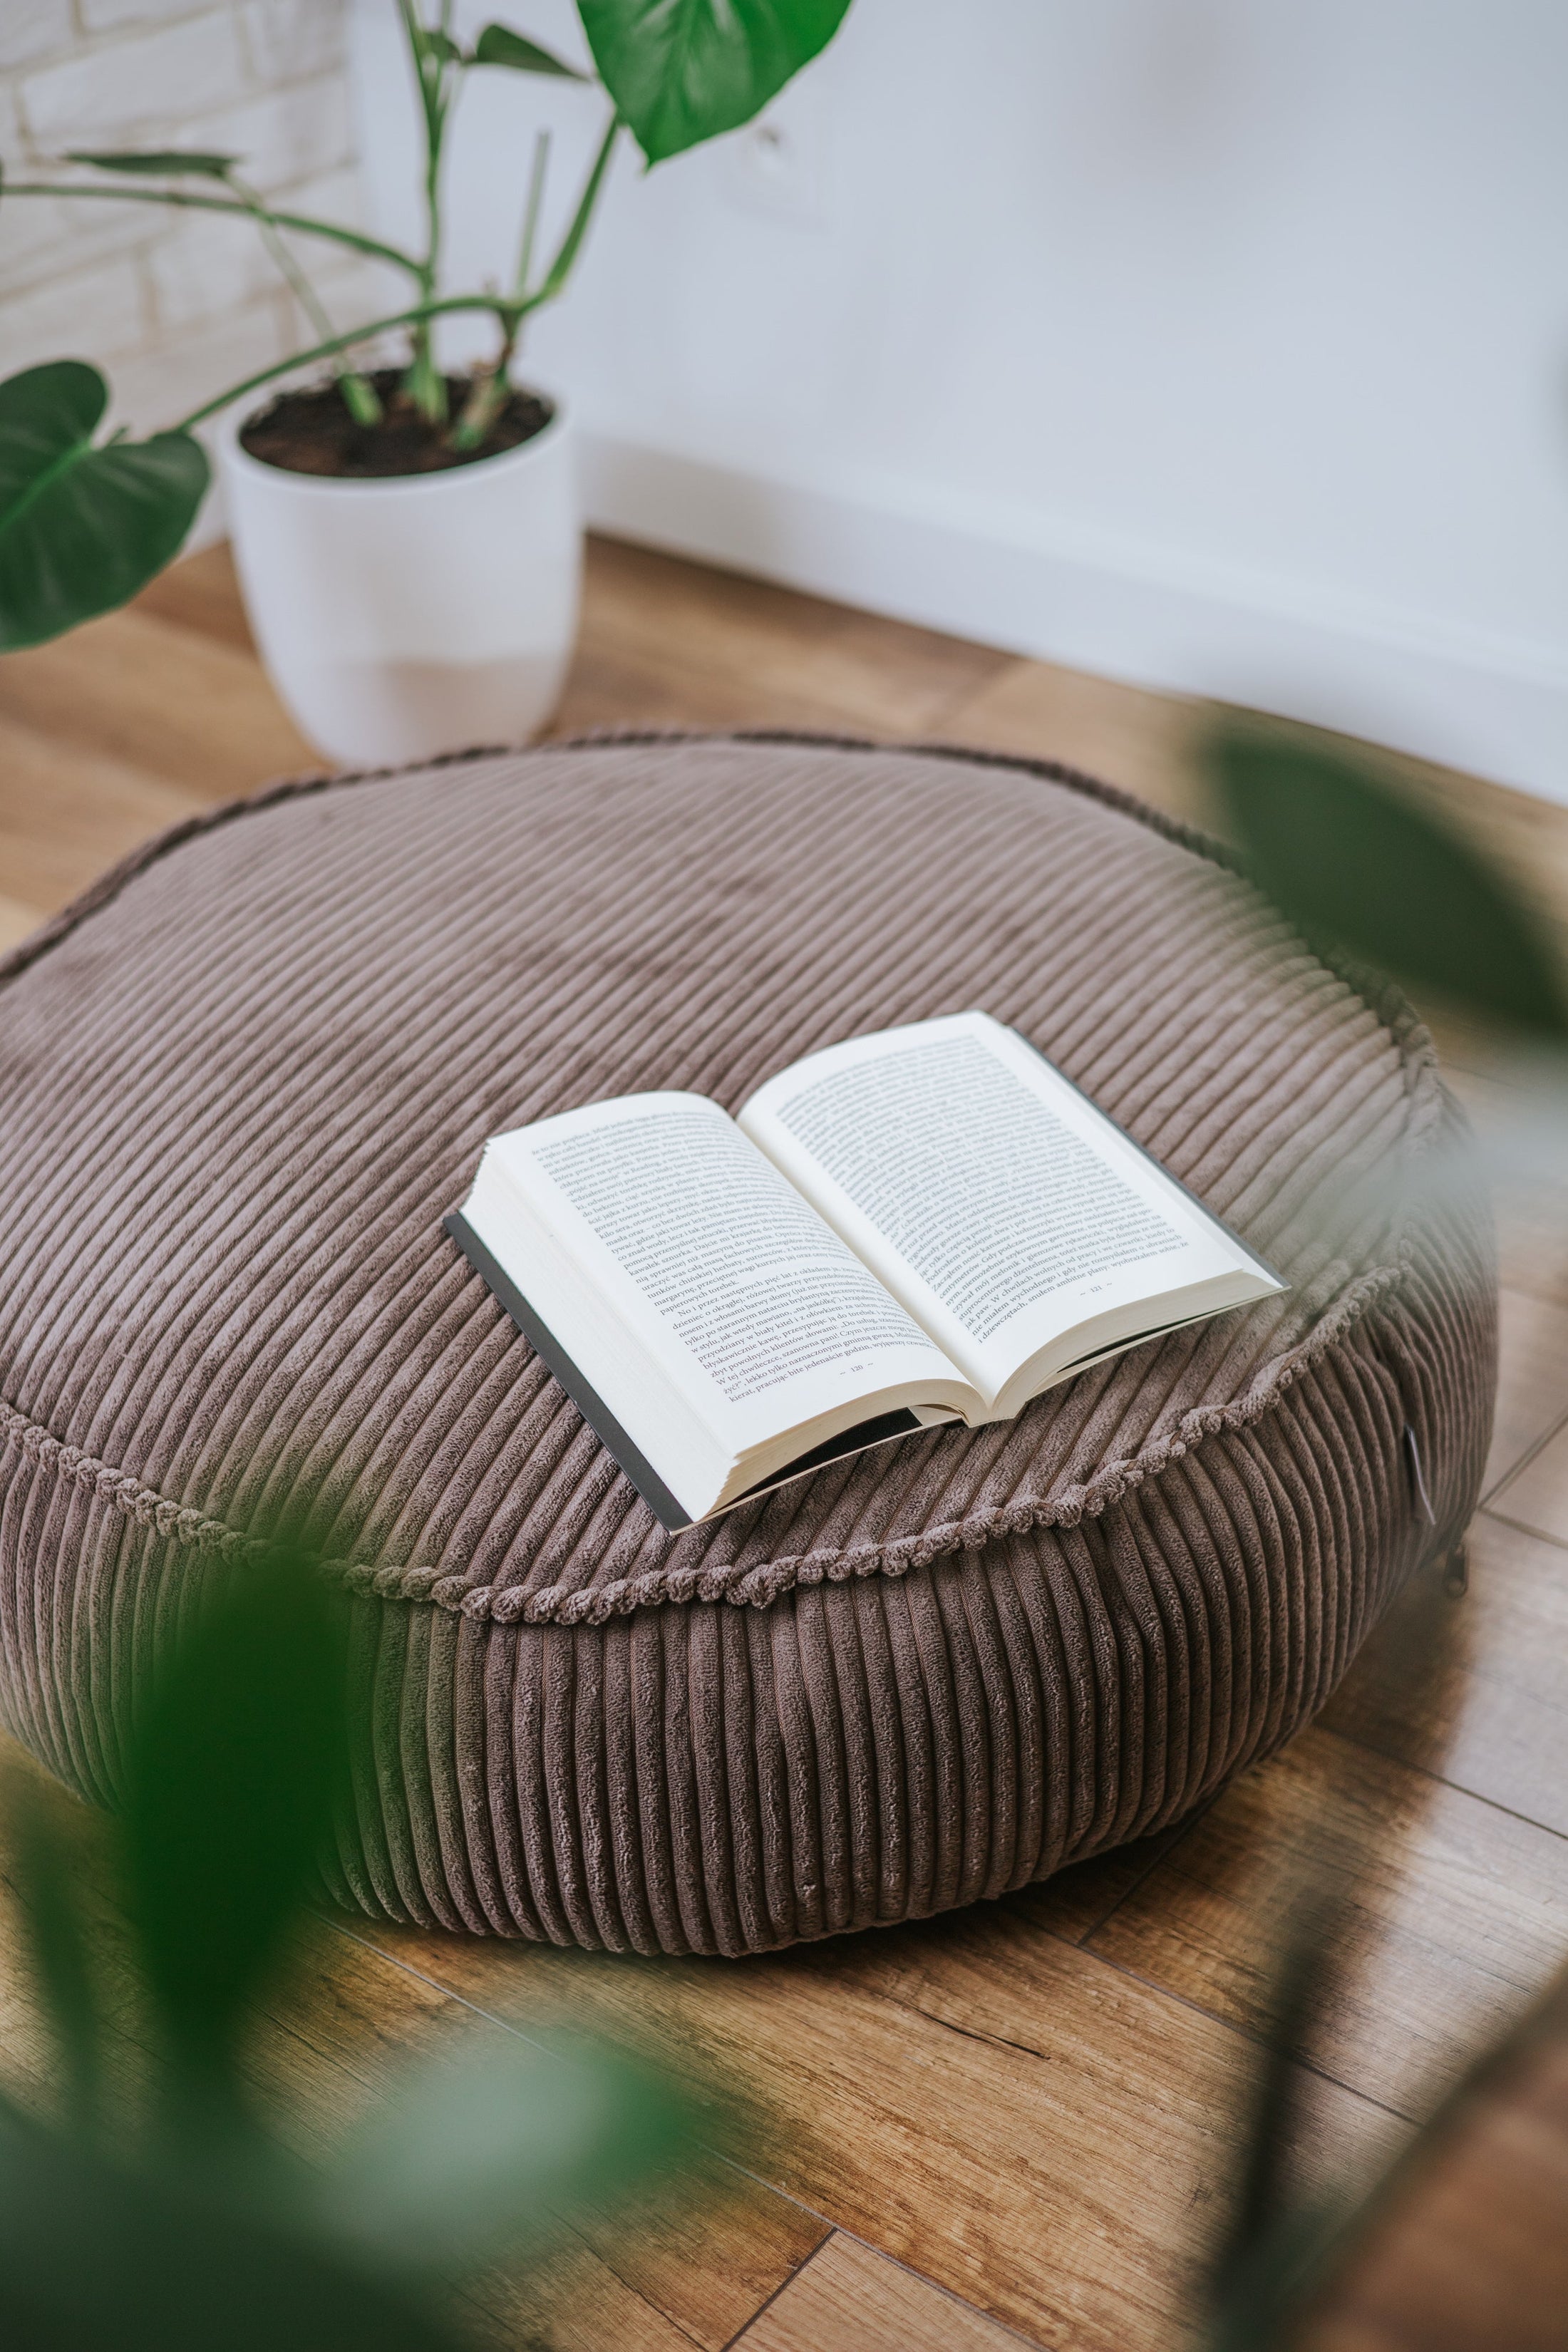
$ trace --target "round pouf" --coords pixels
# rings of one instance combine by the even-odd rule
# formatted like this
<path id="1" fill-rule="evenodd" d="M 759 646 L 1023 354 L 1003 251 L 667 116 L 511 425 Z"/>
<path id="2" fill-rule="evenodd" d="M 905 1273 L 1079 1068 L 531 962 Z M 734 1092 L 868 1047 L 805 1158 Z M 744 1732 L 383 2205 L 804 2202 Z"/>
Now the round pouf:
<path id="1" fill-rule="evenodd" d="M 81 1791 L 113 1801 L 123 1737 L 160 1636 L 203 1580 L 247 1574 L 267 1514 L 300 1505 L 351 1600 L 363 1724 L 333 1892 L 371 1914 L 589 1946 L 735 1954 L 937 1911 L 1004 1891 L 1177 1819 L 1311 1717 L 1405 1575 L 1460 1533 L 1475 1502 L 1492 1409 L 1495 1288 L 1485 1212 L 1458 1187 L 1402 1181 L 1465 1134 L 1415 1016 L 1312 957 L 1204 844 L 1080 778 L 1020 762 L 792 740 L 659 738 L 476 756 L 409 773 L 293 784 L 176 828 L 0 965 L 0 1695 L 9 1727 Z M 838 1038 L 974 1006 L 1016 1025 L 1288 1276 L 1291 1291 L 1085 1372 L 1002 1427 L 936 1430 L 818 1474 L 705 1528 L 668 1537 L 442 1230 L 491 1133 L 637 1088 L 694 1088 L 733 1108 L 771 1072 Z"/>

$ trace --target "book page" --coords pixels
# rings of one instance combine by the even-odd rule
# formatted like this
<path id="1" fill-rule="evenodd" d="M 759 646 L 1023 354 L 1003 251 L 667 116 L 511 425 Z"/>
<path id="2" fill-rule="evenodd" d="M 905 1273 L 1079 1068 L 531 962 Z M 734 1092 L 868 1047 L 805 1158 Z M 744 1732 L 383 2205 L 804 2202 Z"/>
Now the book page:
<path id="1" fill-rule="evenodd" d="M 488 1146 L 485 1168 L 548 1223 L 554 1243 L 607 1295 L 646 1349 L 737 1454 L 770 1434 L 902 1383 L 941 1403 L 963 1387 L 952 1364 L 868 1267 L 713 1102 L 689 1094 L 634 1097 L 545 1119 Z M 519 1270 L 521 1287 L 549 1286 L 548 1267 Z M 559 1332 L 570 1349 L 574 1331 Z"/>
<path id="2" fill-rule="evenodd" d="M 1253 1263 L 1247 1253 L 1020 1038 L 981 1013 L 928 1022 L 827 1049 L 769 1081 L 742 1108 L 739 1121 L 876 1270 L 983 1392 L 994 1399 L 1016 1368 L 1052 1338 L 1140 1301 L 1155 1302 Z"/>

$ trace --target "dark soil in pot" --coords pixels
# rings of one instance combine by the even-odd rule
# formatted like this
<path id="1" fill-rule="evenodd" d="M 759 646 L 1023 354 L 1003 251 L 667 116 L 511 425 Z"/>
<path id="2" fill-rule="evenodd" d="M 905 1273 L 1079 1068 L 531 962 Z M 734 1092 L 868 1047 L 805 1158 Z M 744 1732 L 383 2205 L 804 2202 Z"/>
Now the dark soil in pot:
<path id="1" fill-rule="evenodd" d="M 449 425 L 431 425 L 402 390 L 402 371 L 387 368 L 370 376 L 384 409 L 381 423 L 367 427 L 353 420 L 335 383 L 286 391 L 242 426 L 237 438 L 247 454 L 262 462 L 296 473 L 347 478 L 382 478 L 419 475 L 464 466 L 507 453 L 542 432 L 556 413 L 552 404 L 531 392 L 513 388 L 479 446 L 457 450 L 448 445 Z M 450 418 L 459 416 L 470 386 L 467 377 L 446 378 Z"/>

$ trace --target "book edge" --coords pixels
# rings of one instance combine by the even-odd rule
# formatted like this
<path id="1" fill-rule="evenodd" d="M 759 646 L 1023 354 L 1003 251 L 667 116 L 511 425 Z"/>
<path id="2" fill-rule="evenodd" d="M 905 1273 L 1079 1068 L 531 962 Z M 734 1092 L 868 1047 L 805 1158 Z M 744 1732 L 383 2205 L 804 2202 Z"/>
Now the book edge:
<path id="1" fill-rule="evenodd" d="M 679 1502 L 610 1411 L 575 1361 L 485 1245 L 461 1212 L 451 1212 L 443 1220 L 443 1228 L 531 1345 L 666 1530 L 674 1535 L 704 1524 L 835 1462 L 942 1423 L 923 1423 L 906 1407 L 873 1417 L 826 1441 L 707 1513 L 693 1515 Z"/>
<path id="2" fill-rule="evenodd" d="M 669 1533 L 681 1533 L 699 1521 L 670 1490 L 615 1416 L 556 1336 L 520 1291 L 459 1210 L 443 1218 L 445 1231 L 523 1334 L 604 1444 L 648 1507 Z"/>

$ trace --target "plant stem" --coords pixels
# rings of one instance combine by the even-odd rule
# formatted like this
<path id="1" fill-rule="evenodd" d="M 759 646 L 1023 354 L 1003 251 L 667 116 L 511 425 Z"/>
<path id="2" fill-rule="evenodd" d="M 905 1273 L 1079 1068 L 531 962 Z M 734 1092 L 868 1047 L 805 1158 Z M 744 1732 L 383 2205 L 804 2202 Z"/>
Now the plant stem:
<path id="1" fill-rule="evenodd" d="M 184 433 L 238 399 L 281 376 L 398 327 L 420 323 L 437 316 L 479 310 L 494 315 L 504 331 L 537 304 L 532 300 L 516 304 L 493 294 L 447 297 L 373 320 L 274 363 L 235 384 L 195 409 L 166 430 Z"/>
<path id="2" fill-rule="evenodd" d="M 243 218 L 252 214 L 250 206 L 223 199 L 174 191 L 156 191 L 108 186 L 5 182 L 0 187 L 0 203 L 19 196 L 41 196 L 160 204 L 181 208 L 202 209 Z M 422 278 L 423 264 L 397 247 L 341 226 L 289 212 L 266 208 L 268 221 L 290 232 L 329 239 L 399 268 L 418 280 Z"/>
<path id="3" fill-rule="evenodd" d="M 527 308 L 531 310 L 553 299 L 563 290 L 585 236 L 606 174 L 616 138 L 621 126 L 618 112 L 613 111 L 574 214 L 544 279 L 535 294 L 528 299 Z"/>
<path id="4" fill-rule="evenodd" d="M 307 274 L 295 260 L 258 194 L 232 171 L 228 179 L 257 226 L 267 251 L 300 303 L 320 340 L 330 339 L 336 331 Z M 353 418 L 363 427 L 379 424 L 383 415 L 382 404 L 367 377 L 351 368 L 338 372 L 338 387 Z"/>
<path id="5" fill-rule="evenodd" d="M 500 352 L 492 363 L 474 369 L 470 387 L 458 418 L 447 436 L 448 446 L 460 451 L 479 448 L 505 402 L 510 389 L 510 370 L 516 344 L 518 322 L 515 319 L 504 331 Z"/>
<path id="6" fill-rule="evenodd" d="M 585 236 L 605 179 L 619 125 L 619 115 L 613 112 L 572 219 L 543 282 L 532 295 L 526 294 L 520 284 L 518 299 L 512 307 L 510 323 L 505 323 L 500 353 L 490 370 L 476 376 L 474 387 L 450 438 L 454 448 L 478 448 L 499 410 L 508 384 L 510 367 L 521 322 L 529 312 L 555 299 L 563 289 Z M 531 227 L 525 231 L 525 252 L 531 260 Z"/>
<path id="7" fill-rule="evenodd" d="M 510 373 L 522 315 L 520 311 L 504 331 L 500 352 L 489 369 L 477 369 L 461 413 L 448 437 L 451 447 L 464 451 L 480 446 L 510 391 Z M 514 294 L 521 302 L 526 299 L 550 148 L 550 132 L 543 130 L 536 133 L 514 281 Z"/>
<path id="8" fill-rule="evenodd" d="M 398 0 L 424 117 L 426 157 L 424 181 L 426 224 L 426 253 L 419 272 L 421 290 L 426 304 L 434 299 L 438 279 L 441 240 L 440 168 L 447 104 L 446 59 L 429 47 L 417 0 Z M 444 423 L 447 409 L 445 380 L 435 361 L 429 324 L 422 320 L 412 337 L 412 354 L 404 386 L 429 424 Z M 443 6 L 441 29 L 445 34 L 447 10 Z"/>
<path id="9" fill-rule="evenodd" d="M 532 257 L 550 152 L 551 135 L 548 130 L 542 130 L 536 134 L 514 281 L 514 291 L 520 298 L 525 295 L 532 264 Z"/>

